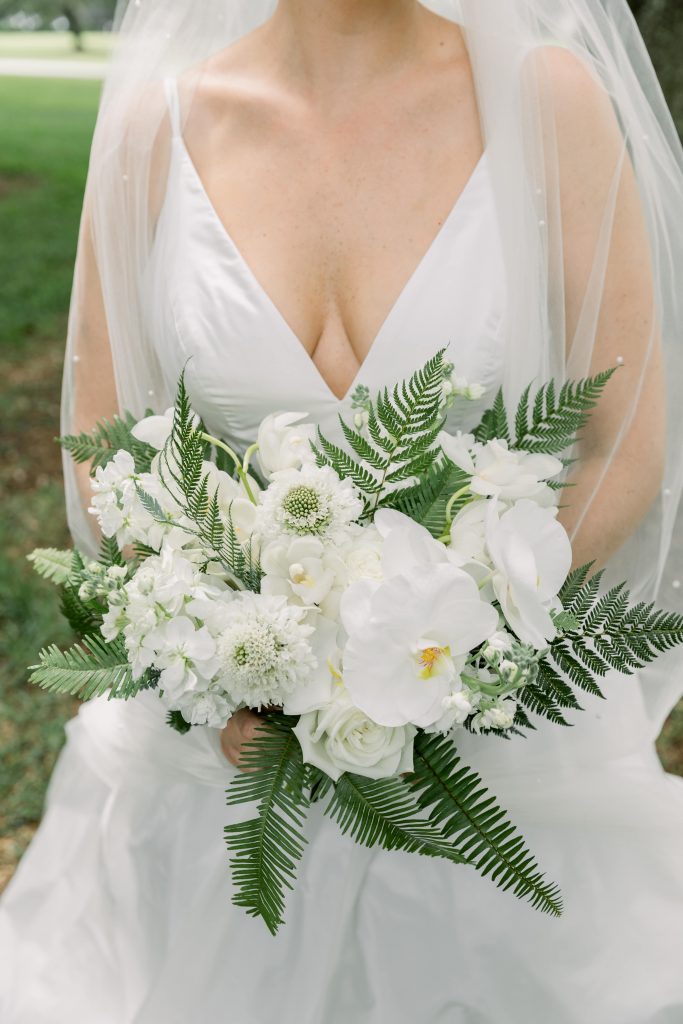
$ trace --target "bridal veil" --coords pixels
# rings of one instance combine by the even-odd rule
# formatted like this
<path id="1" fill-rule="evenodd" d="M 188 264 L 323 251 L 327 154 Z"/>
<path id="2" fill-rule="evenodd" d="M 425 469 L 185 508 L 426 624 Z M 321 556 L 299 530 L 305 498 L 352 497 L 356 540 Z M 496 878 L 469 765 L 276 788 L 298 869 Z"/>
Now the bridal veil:
<path id="1" fill-rule="evenodd" d="M 484 140 L 488 152 L 505 261 L 507 297 L 505 391 L 511 405 L 528 383 L 580 377 L 618 364 L 594 423 L 577 453 L 583 465 L 570 494 L 573 536 L 579 549 L 583 530 L 605 538 L 600 548 L 612 552 L 607 565 L 609 579 L 628 579 L 636 599 L 674 607 L 681 597 L 683 545 L 672 546 L 683 475 L 683 405 L 678 392 L 683 377 L 683 152 L 648 56 L 626 0 L 425 0 L 426 8 L 463 26 L 473 70 Z M 144 327 L 145 271 L 154 233 L 155 205 L 163 188 L 166 112 L 161 85 L 167 75 L 183 75 L 182 118 L 194 117 L 193 93 L 209 57 L 265 22 L 276 6 L 269 0 L 130 0 L 117 14 L 118 41 L 104 89 L 92 152 L 72 301 L 64 385 L 63 431 L 92 427 L 93 395 L 101 384 L 93 376 L 89 355 L 100 345 L 110 350 L 118 406 L 140 416 L 146 408 L 163 409 L 172 402 Z M 673 654 L 640 676 L 644 709 L 630 724 L 641 739 L 656 736 L 668 711 L 683 692 L 683 663 Z M 76 542 L 87 549 L 93 542 L 74 470 L 65 463 L 70 524 Z M 572 740 L 573 756 L 588 758 L 596 737 L 579 722 Z M 614 508 L 641 509 L 635 533 L 620 535 Z"/>

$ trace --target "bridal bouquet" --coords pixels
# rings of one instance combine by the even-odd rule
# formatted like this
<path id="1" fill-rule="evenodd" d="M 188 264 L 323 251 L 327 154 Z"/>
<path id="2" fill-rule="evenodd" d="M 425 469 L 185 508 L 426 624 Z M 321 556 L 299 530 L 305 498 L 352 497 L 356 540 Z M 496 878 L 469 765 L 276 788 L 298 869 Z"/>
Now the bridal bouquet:
<path id="1" fill-rule="evenodd" d="M 624 585 L 606 591 L 589 565 L 571 572 L 571 544 L 556 515 L 566 456 L 613 371 L 561 387 L 528 388 L 510 419 L 500 393 L 472 435 L 444 431 L 448 406 L 480 396 L 480 389 L 459 379 L 441 351 L 408 380 L 375 396 L 362 387 L 354 394 L 351 423 L 340 420 L 342 445 L 335 444 L 297 413 L 267 416 L 255 442 L 242 458 L 210 434 L 192 411 L 182 377 L 174 410 L 136 422 L 130 415 L 61 441 L 78 461 L 92 461 L 92 509 L 104 537 L 98 563 L 75 552 L 36 550 L 31 557 L 38 571 L 61 585 L 64 611 L 81 639 L 71 650 L 45 649 L 30 678 L 46 690 L 129 699 L 144 688 L 156 691 L 172 728 L 223 727 L 237 708 L 260 710 L 262 727 L 244 754 L 243 768 L 228 787 L 228 803 L 254 808 L 225 830 L 237 903 L 276 932 L 305 846 L 304 819 L 314 800 L 359 843 L 422 854 L 472 866 L 543 911 L 558 915 L 562 905 L 557 886 L 546 880 L 520 837 L 475 773 L 460 763 L 457 748 L 459 730 L 509 737 L 532 727 L 536 715 L 566 726 L 565 711 L 579 709 L 578 690 L 601 696 L 598 679 L 612 668 L 628 674 L 683 640 L 683 618 L 642 603 L 630 606 Z"/>

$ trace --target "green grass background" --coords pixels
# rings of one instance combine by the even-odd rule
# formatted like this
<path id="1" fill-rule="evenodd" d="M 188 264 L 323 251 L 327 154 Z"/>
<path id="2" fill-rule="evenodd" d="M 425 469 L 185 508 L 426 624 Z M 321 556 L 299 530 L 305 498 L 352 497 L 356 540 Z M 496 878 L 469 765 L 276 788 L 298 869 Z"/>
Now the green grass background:
<path id="1" fill-rule="evenodd" d="M 0 424 L 0 888 L 8 880 L 40 817 L 47 781 L 64 738 L 64 723 L 76 710 L 74 702 L 31 690 L 26 683 L 26 669 L 45 642 L 66 642 L 69 637 L 58 610 L 55 590 L 32 573 L 24 557 L 35 546 L 61 546 L 69 543 L 64 520 L 59 451 L 53 441 L 58 432 L 59 391 L 68 302 L 89 147 L 100 87 L 95 81 L 0 78 Z M 13 36 L 10 40 L 0 34 L 0 57 L 23 48 L 26 55 L 64 56 L 70 52 L 65 39 Z M 659 745 L 660 753 L 667 768 L 683 775 L 683 709 L 673 714 Z"/>

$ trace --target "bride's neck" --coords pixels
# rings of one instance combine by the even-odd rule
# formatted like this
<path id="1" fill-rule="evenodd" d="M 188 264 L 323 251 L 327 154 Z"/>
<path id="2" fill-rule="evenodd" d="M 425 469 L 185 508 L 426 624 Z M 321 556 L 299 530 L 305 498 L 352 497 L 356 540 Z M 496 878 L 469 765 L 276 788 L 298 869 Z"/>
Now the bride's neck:
<path id="1" fill-rule="evenodd" d="M 319 92 L 327 88 L 334 90 L 345 84 L 360 84 L 400 66 L 414 54 L 420 22 L 426 10 L 415 0 L 280 0 L 269 25 L 272 43 L 276 46 L 289 74 L 302 84 Z"/>

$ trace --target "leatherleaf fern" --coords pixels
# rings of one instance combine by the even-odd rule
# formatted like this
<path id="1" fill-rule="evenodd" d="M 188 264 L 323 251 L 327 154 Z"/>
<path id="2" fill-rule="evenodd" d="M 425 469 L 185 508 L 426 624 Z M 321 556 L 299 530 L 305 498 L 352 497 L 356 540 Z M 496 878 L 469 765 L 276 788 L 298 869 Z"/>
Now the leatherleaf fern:
<path id="1" fill-rule="evenodd" d="M 415 741 L 414 771 L 404 778 L 371 779 L 346 772 L 335 782 L 303 762 L 301 747 L 293 731 L 297 718 L 268 712 L 254 739 L 244 746 L 241 764 L 246 773 L 237 775 L 227 791 L 227 801 L 232 807 L 256 804 L 255 813 L 224 828 L 236 893 L 232 901 L 253 916 L 262 918 L 273 935 L 284 921 L 285 891 L 294 887 L 296 871 L 305 849 L 304 823 L 312 802 L 323 802 L 323 813 L 338 823 L 341 831 L 368 848 L 408 852 L 474 867 L 537 908 L 557 917 L 563 909 L 557 886 L 546 881 L 523 841 L 474 771 L 461 765 L 449 738 L 420 734 Z"/>

